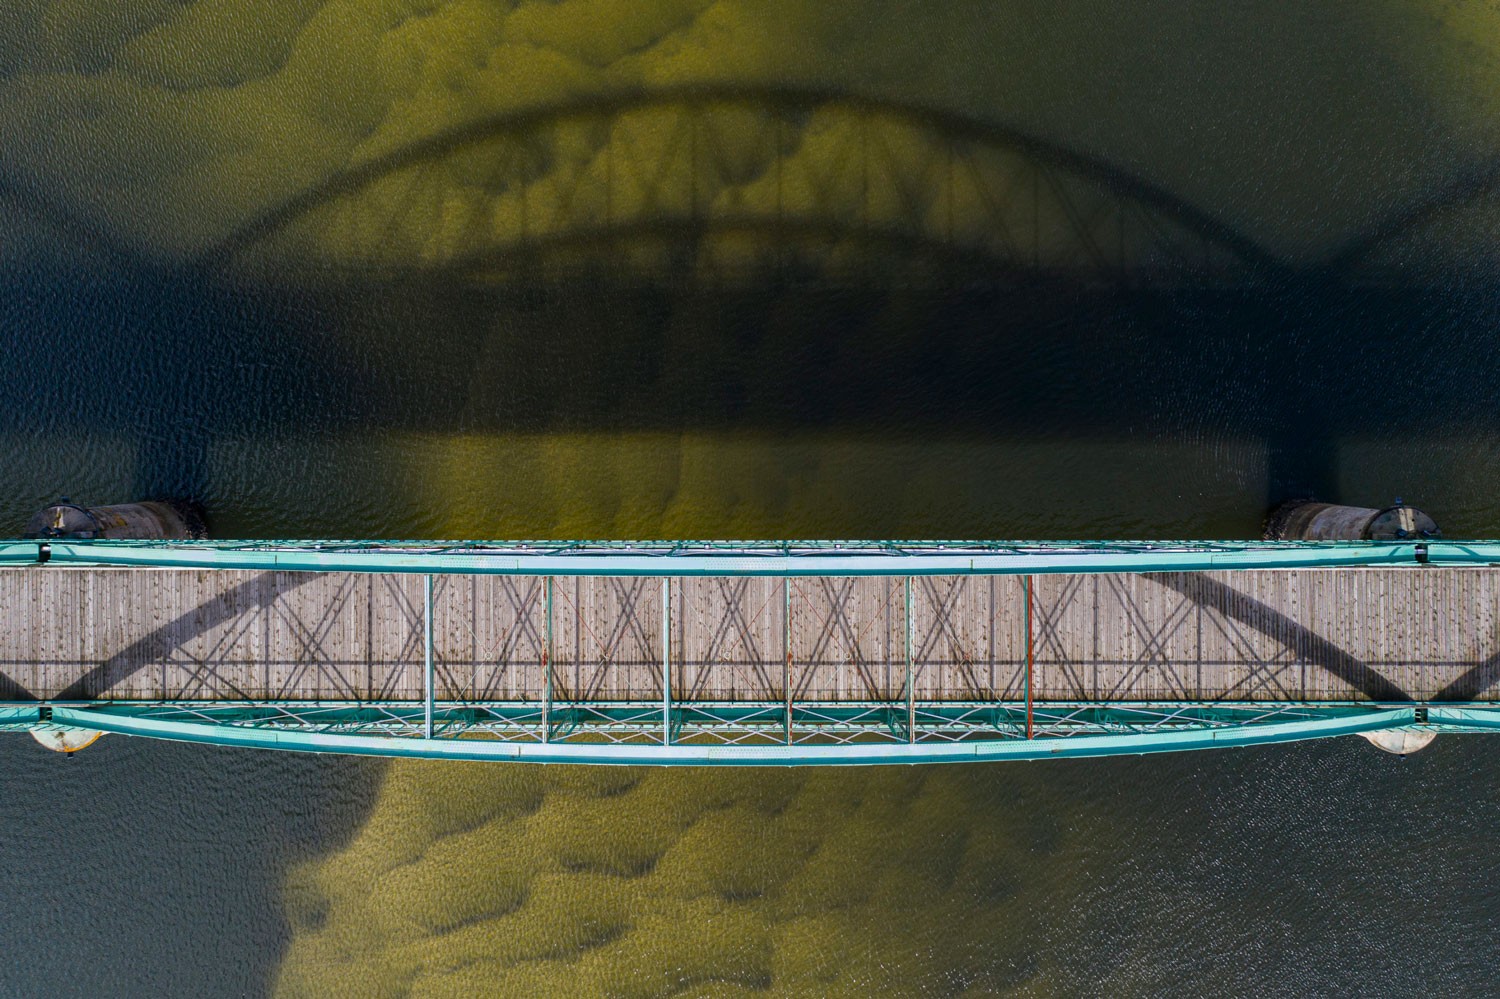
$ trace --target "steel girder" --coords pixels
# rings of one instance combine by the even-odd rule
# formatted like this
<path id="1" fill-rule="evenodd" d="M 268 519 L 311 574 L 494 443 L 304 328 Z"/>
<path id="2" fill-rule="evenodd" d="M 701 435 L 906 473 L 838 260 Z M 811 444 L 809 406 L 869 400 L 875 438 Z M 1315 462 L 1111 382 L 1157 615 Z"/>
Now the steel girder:
<path id="1" fill-rule="evenodd" d="M 1088 542 L 861 541 L 623 542 L 222 541 L 0 541 L 0 563 L 267 570 L 541 575 L 662 576 L 764 576 L 935 575 L 1165 572 L 1376 565 L 1478 565 L 1500 563 L 1500 541 L 1413 541 L 1395 542 L 1247 542 L 1197 541 Z"/>
<path id="2" fill-rule="evenodd" d="M 665 734 L 660 703 L 599 702 L 555 705 L 545 725 L 540 704 L 527 702 L 441 703 L 434 705 L 432 735 L 426 735 L 425 705 L 408 701 L 380 703 L 127 702 L 0 706 L 0 728 L 22 730 L 48 724 L 201 744 L 392 757 L 643 765 L 853 765 L 1109 756 L 1273 744 L 1408 727 L 1455 732 L 1500 731 L 1500 707 L 1489 705 L 1401 705 L 1334 703 L 1035 703 L 1031 709 L 1031 739 L 1023 702 L 917 703 L 914 728 L 906 724 L 906 704 L 883 703 L 795 704 L 789 716 L 785 704 L 705 703 L 674 707 Z"/>

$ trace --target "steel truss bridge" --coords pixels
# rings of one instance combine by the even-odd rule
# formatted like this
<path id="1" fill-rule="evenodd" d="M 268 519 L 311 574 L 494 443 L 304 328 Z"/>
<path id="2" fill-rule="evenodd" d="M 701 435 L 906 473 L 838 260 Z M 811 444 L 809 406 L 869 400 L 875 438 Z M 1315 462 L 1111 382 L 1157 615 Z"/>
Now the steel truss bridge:
<path id="1" fill-rule="evenodd" d="M 1113 755 L 1268 744 L 1349 734 L 1500 730 L 1500 543 L 633 543 L 29 542 L 0 543 L 0 727 L 47 733 L 87 730 L 219 745 L 404 757 L 620 764 L 791 765 L 944 762 Z"/>

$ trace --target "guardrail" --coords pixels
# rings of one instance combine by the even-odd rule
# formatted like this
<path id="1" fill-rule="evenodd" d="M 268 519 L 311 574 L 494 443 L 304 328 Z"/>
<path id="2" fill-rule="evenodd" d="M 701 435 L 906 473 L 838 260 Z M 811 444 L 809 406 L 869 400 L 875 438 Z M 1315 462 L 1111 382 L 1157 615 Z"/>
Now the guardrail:
<path id="1" fill-rule="evenodd" d="M 657 576 L 808 576 L 1123 573 L 1405 565 L 1500 565 L 1500 541 L 1322 542 L 1023 542 L 919 541 L 905 542 L 833 541 L 596 542 L 246 541 L 27 541 L 0 542 L 0 563 L 332 572 Z"/>
<path id="2" fill-rule="evenodd" d="M 1437 732 L 1500 731 L 1500 708 L 1479 705 L 1439 706 L 1338 704 L 1266 706 L 1252 718 L 1229 719 L 1227 712 L 1246 709 L 1202 706 L 1178 723 L 1162 722 L 1171 712 L 1154 709 L 1159 719 L 1132 732 L 1128 720 L 1109 725 L 1079 724 L 1071 734 L 1051 730 L 1028 739 L 1022 732 L 997 731 L 988 739 L 903 741 L 854 738 L 838 743 L 728 744 L 718 740 L 664 744 L 645 731 L 617 733 L 617 741 L 601 742 L 593 730 L 582 740 L 506 739 L 476 727 L 422 734 L 422 705 L 361 706 L 364 717 L 339 719 L 333 712 L 352 708 L 291 703 L 254 705 L 109 704 L 0 707 L 0 728 L 27 729 L 54 726 L 219 746 L 388 757 L 618 765 L 764 766 L 914 764 L 1099 757 L 1269 745 L 1406 728 Z M 1060 719 L 1080 705 L 1042 705 Z M 474 712 L 474 705 L 443 705 L 440 719 L 457 710 Z M 379 726 L 394 725 L 402 734 Z M 1116 708 L 1128 716 L 1130 706 Z"/>

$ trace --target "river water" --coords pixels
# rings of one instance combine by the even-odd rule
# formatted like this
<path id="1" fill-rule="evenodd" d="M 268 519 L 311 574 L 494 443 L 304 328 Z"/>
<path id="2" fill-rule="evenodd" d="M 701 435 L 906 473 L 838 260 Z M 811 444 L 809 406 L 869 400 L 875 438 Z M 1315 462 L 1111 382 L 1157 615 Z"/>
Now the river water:
<path id="1" fill-rule="evenodd" d="M 245 3 L 109 6 L 81 0 L 0 14 L 0 261 L 0 535 L 60 495 L 94 503 L 166 494 L 201 499 L 217 537 L 1254 538 L 1268 507 L 1293 496 L 1421 505 L 1452 537 L 1500 536 L 1500 392 L 1495 389 L 1497 198 L 1490 178 L 1500 145 L 1500 16 L 1476 3 L 1249 3 L 1207 12 L 1168 2 L 954 5 L 566 1 L 558 4 Z M 1448 738 L 1404 761 L 1354 741 L 1167 758 L 913 770 L 718 774 L 381 763 L 105 740 L 74 758 L 52 757 L 21 735 L 0 740 L 0 908 L 9 936 L 0 992 L 19 995 L 732 994 L 996 994 L 1492 991 L 1500 806 L 1483 737 Z M 460 124 L 526 108 L 727 81 L 758 96 L 710 125 L 797 130 L 797 163 L 841 198 L 839 129 L 871 128 L 907 162 L 957 141 L 952 120 L 1025 130 L 1157 185 L 1261 247 L 1278 267 L 1193 281 L 1122 280 L 1078 264 L 1017 280 L 978 280 L 918 239 L 867 239 L 849 267 L 844 242 L 868 217 L 844 211 L 839 238 L 798 243 L 795 266 L 705 278 L 702 231 L 637 229 L 585 245 L 586 266 L 463 275 L 434 270 L 462 198 L 504 187 L 471 149 L 423 158 L 407 194 L 354 185 L 254 248 L 269 269 L 201 264 L 230 232 L 341 170 Z M 632 171 L 671 162 L 573 110 L 498 148 L 528 163 L 526 189 L 556 196 L 572 128 Z M 931 109 L 920 128 L 764 110 L 795 87 Z M 935 167 L 904 178 L 939 207 L 958 189 Z M 755 183 L 718 164 L 716 196 L 754 205 Z M 1393 234 L 1352 268 L 1325 267 L 1368 234 Z M 670 181 L 633 218 L 671 215 Z M 377 247 L 381 267 L 349 265 L 353 245 Z M 784 228 L 754 236 L 781 253 Z"/>

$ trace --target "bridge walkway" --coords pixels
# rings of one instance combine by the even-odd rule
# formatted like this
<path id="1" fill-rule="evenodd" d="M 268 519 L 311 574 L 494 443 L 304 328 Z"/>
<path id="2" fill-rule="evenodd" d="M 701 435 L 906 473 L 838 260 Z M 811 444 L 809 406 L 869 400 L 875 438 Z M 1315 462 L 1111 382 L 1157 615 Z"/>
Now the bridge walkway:
<path id="1" fill-rule="evenodd" d="M 436 702 L 548 705 L 632 703 L 783 705 L 789 716 L 800 705 L 889 704 L 915 712 L 943 703 L 1137 703 L 1469 702 L 1500 700 L 1500 568 L 1376 567 L 1035 575 L 621 577 L 267 571 L 47 566 L 0 569 L 0 702 L 421 702 L 430 695 Z M 426 666 L 427 586 L 431 586 L 431 680 Z"/>

